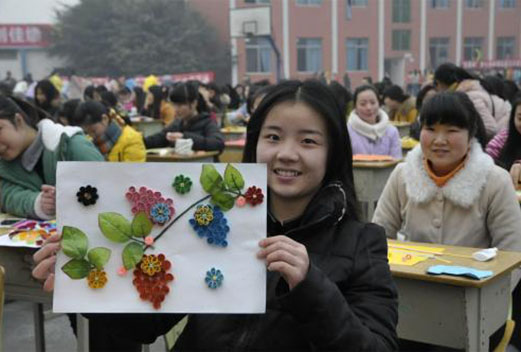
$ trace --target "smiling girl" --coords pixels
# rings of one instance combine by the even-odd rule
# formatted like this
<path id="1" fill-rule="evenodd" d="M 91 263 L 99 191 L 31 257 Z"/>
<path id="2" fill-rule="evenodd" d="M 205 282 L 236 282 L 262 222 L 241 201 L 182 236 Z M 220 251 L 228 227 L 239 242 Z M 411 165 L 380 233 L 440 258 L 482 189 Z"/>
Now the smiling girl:
<path id="1" fill-rule="evenodd" d="M 364 224 L 358 221 L 355 209 L 356 199 L 353 182 L 352 164 L 349 139 L 339 106 L 327 87 L 318 82 L 287 81 L 276 86 L 262 101 L 250 120 L 243 162 L 266 163 L 268 172 L 268 237 L 260 242 L 257 257 L 265 262 L 268 271 L 266 313 L 262 315 L 190 315 L 186 326 L 175 346 L 175 350 L 198 350 L 315 351 L 320 350 L 385 351 L 396 350 L 397 296 L 387 261 L 387 247 L 383 229 L 373 224 Z M 168 314 L 154 314 L 132 315 L 105 315 L 115 330 L 125 337 L 149 343 L 168 331 L 184 315 Z M 47 289 L 52 287 L 53 277 L 50 273 L 54 260 L 51 254 L 60 245 L 56 242 L 48 244 L 34 256 L 38 264 L 33 273 L 36 278 L 46 279 Z M 346 151 L 347 156 L 337 157 L 339 150 Z"/>
<path id="2" fill-rule="evenodd" d="M 388 115 L 380 107 L 377 90 L 372 86 L 368 85 L 363 85 L 356 89 L 353 97 L 355 109 L 351 113 L 348 120 L 348 129 L 351 141 L 353 154 L 388 155 L 398 159 L 402 159 L 402 151 L 400 138 L 398 129 L 390 124 Z"/>

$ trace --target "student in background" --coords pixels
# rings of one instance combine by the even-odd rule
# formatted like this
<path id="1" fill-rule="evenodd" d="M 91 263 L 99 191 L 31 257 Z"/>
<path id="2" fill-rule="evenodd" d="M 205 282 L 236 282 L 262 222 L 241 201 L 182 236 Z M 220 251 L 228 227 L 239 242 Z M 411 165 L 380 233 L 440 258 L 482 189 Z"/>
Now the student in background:
<path id="1" fill-rule="evenodd" d="M 210 119 L 207 107 L 202 96 L 198 93 L 198 88 L 193 83 L 178 83 L 173 87 L 170 97 L 176 112 L 176 119 L 157 134 L 146 137 L 145 142 L 147 149 L 153 148 L 174 147 L 177 139 L 193 139 L 193 150 L 214 151 L 214 150 L 221 151 L 224 147 L 224 138 L 217 124 Z"/>
<path id="2" fill-rule="evenodd" d="M 415 101 L 414 97 L 405 94 L 401 87 L 397 85 L 393 85 L 387 88 L 386 88 L 383 94 L 384 99 L 384 103 L 387 108 L 389 112 L 390 121 L 413 123 L 418 115 L 418 111 L 416 110 Z"/>
<path id="3" fill-rule="evenodd" d="M 425 84 L 420 90 L 416 98 L 416 109 L 418 113 L 417 117 L 413 123 L 410 128 L 409 136 L 415 139 L 415 140 L 419 140 L 421 129 L 421 125 L 419 112 L 420 112 L 423 105 L 426 102 L 436 94 L 436 90 L 433 84 Z"/>
<path id="4" fill-rule="evenodd" d="M 143 115 L 151 117 L 155 119 L 161 120 L 165 126 L 166 126 L 173 122 L 175 117 L 175 111 L 174 107 L 171 102 L 168 101 L 168 89 L 163 86 L 154 85 L 154 86 L 149 87 L 144 107 Z"/>
<path id="5" fill-rule="evenodd" d="M 372 86 L 368 85 L 364 85 L 359 87 L 355 90 L 353 99 L 355 108 L 350 115 L 347 124 L 352 146 L 353 154 L 388 155 L 398 159 L 402 159 L 402 151 L 400 137 L 397 128 L 390 124 L 388 115 L 380 107 L 377 90 Z"/>
<path id="6" fill-rule="evenodd" d="M 82 100 L 76 99 L 72 99 L 65 102 L 58 111 L 57 116 L 57 122 L 65 126 L 71 125 L 71 121 L 75 120 L 74 119 L 74 115 L 77 108 L 80 104 Z"/>
<path id="7" fill-rule="evenodd" d="M 268 171 L 268 237 L 259 242 L 258 258 L 264 261 L 267 267 L 267 314 L 191 314 L 185 327 L 175 346 L 176 350 L 199 351 L 207 350 L 222 351 L 233 349 L 248 351 L 326 351 L 341 350 L 364 351 L 392 351 L 397 349 L 397 294 L 387 262 L 387 246 L 383 229 L 373 224 L 364 224 L 357 220 L 349 138 L 340 109 L 328 88 L 317 82 L 286 81 L 276 86 L 262 101 L 249 123 L 247 142 L 243 161 L 249 163 L 266 163 Z M 113 332 L 135 341 L 150 343 L 171 329 L 185 314 L 109 314 L 101 316 Z M 33 273 L 38 279 L 47 279 L 46 288 L 53 288 L 52 252 L 59 243 L 57 236 L 34 256 L 38 264 Z M 336 158 L 339 150 L 345 151 L 348 157 Z"/>
<path id="8" fill-rule="evenodd" d="M 343 112 L 344 123 L 348 122 L 347 121 L 347 116 L 349 116 L 353 108 L 352 103 L 352 95 L 346 88 L 336 81 L 331 81 L 328 87 L 329 87 L 335 97 L 341 108 Z"/>
<path id="9" fill-rule="evenodd" d="M 35 105 L 46 112 L 52 117 L 54 118 L 60 106 L 60 92 L 56 88 L 53 83 L 48 80 L 42 80 L 37 83 L 35 90 Z"/>
<path id="10" fill-rule="evenodd" d="M 89 101 L 80 104 L 75 113 L 73 124 L 77 126 L 81 126 L 85 132 L 91 136 L 95 145 L 108 161 L 115 162 L 121 161 L 128 162 L 142 162 L 146 161 L 146 151 L 142 135 L 129 126 L 122 127 L 112 118 L 109 109 L 99 102 Z"/>
<path id="11" fill-rule="evenodd" d="M 108 91 L 101 94 L 102 104 L 106 106 L 109 111 L 109 116 L 118 120 L 118 124 L 122 127 L 125 125 L 132 125 L 128 112 L 124 109 L 122 107 L 119 103 L 116 94 L 111 91 Z"/>

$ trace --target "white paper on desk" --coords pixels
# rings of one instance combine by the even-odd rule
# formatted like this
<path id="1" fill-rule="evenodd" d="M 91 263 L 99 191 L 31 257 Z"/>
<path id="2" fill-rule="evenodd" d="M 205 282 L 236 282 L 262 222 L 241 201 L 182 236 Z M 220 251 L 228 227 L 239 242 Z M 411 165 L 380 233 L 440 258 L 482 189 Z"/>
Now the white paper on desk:
<path id="1" fill-rule="evenodd" d="M 142 301 L 132 283 L 133 277 L 131 270 L 123 277 L 117 275 L 117 270 L 122 264 L 121 255 L 124 245 L 112 242 L 103 236 L 98 226 L 98 214 L 104 212 L 117 212 L 132 220 L 131 206 L 124 196 L 129 186 L 144 186 L 162 193 L 164 197 L 173 198 L 176 217 L 195 201 L 206 195 L 199 182 L 202 167 L 202 163 L 116 163 L 94 162 L 59 162 L 57 172 L 57 225 L 60 230 L 64 225 L 77 227 L 89 236 L 89 249 L 100 246 L 113 250 L 110 259 L 105 268 L 109 280 L 104 288 L 95 290 L 88 287 L 86 279 L 72 280 L 59 269 L 71 259 L 60 252 L 57 261 L 53 308 L 54 312 L 114 312 L 165 313 L 169 312 L 190 313 L 265 313 L 266 291 L 266 269 L 263 261 L 255 257 L 259 249 L 258 242 L 266 236 L 266 201 L 256 206 L 235 207 L 224 213 L 231 228 L 227 237 L 229 245 L 225 248 L 211 246 L 206 243 L 206 239 L 199 238 L 187 221 L 193 217 L 194 208 L 177 221 L 155 244 L 156 248 L 146 254 L 163 253 L 172 263 L 171 272 L 176 279 L 169 285 L 170 291 L 159 310 L 155 310 L 149 301 Z M 249 186 L 259 186 L 266 196 L 266 166 L 262 164 L 234 164 L 244 177 L 245 183 L 244 193 Z M 98 189 L 99 198 L 95 205 L 86 207 L 77 201 L 76 194 L 80 187 L 90 185 Z M 209 289 L 204 282 L 206 272 L 213 267 L 220 269 L 224 275 L 223 285 L 215 290 Z M 193 183 L 191 191 L 184 195 L 177 194 L 171 186 L 175 176 L 180 174 L 189 176 Z M 222 176 L 227 164 L 214 164 Z M 155 225 L 150 235 L 157 235 L 162 227 Z"/>

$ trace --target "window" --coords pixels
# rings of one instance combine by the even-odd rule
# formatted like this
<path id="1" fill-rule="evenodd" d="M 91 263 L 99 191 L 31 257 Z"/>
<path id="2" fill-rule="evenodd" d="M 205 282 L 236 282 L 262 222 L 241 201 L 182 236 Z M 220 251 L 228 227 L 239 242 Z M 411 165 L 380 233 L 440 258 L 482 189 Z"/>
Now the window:
<path id="1" fill-rule="evenodd" d="M 299 5 L 313 5 L 318 6 L 322 4 L 322 0 L 296 0 L 296 4 Z"/>
<path id="2" fill-rule="evenodd" d="M 409 30 L 393 30 L 392 33 L 392 50 L 402 51 L 403 50 L 410 50 L 410 45 L 411 31 Z"/>
<path id="3" fill-rule="evenodd" d="M 350 38 L 346 40 L 346 71 L 368 71 L 368 38 Z"/>
<path id="4" fill-rule="evenodd" d="M 474 8 L 472 9 L 482 8 L 483 6 L 483 0 L 465 0 L 465 6 L 468 8 Z"/>
<path id="5" fill-rule="evenodd" d="M 317 72 L 322 70 L 322 39 L 316 38 L 299 38 L 297 41 L 297 70 L 300 72 Z"/>
<path id="6" fill-rule="evenodd" d="M 393 0 L 393 22 L 396 23 L 406 23 L 410 22 L 410 15 L 411 11 L 410 7 L 410 0 Z"/>
<path id="7" fill-rule="evenodd" d="M 476 60 L 480 57 L 482 57 L 483 43 L 484 39 L 481 37 L 468 37 L 464 39 L 464 61 L 472 61 Z"/>
<path id="8" fill-rule="evenodd" d="M 263 38 L 254 38 L 249 39 L 246 44 L 246 68 L 247 72 L 254 73 L 262 73 L 271 72 L 271 46 L 268 40 Z"/>
<path id="9" fill-rule="evenodd" d="M 431 68 L 435 69 L 441 64 L 449 61 L 449 38 L 444 37 L 440 38 L 431 38 L 429 44 L 429 48 L 431 64 Z"/>
<path id="10" fill-rule="evenodd" d="M 445 9 L 449 8 L 449 0 L 430 0 L 431 8 L 436 9 Z"/>
<path id="11" fill-rule="evenodd" d="M 502 9 L 511 8 L 515 8 L 516 6 L 516 0 L 499 0 L 499 7 Z"/>
<path id="12" fill-rule="evenodd" d="M 348 0 L 348 4 L 350 2 L 352 7 L 367 7 L 368 5 L 368 0 Z"/>
<path id="13" fill-rule="evenodd" d="M 502 59 L 511 59 L 514 57 L 515 47 L 515 37 L 498 37 L 497 40 L 497 59 L 501 60 Z"/>

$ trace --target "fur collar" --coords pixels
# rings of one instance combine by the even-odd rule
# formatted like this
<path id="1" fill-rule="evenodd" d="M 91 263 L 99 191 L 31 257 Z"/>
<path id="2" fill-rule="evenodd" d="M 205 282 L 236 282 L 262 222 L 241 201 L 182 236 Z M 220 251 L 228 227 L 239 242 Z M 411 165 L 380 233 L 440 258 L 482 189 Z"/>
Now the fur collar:
<path id="1" fill-rule="evenodd" d="M 65 126 L 55 123 L 49 119 L 44 119 L 39 122 L 37 126 L 39 131 L 41 131 L 42 141 L 46 149 L 53 151 L 57 148 L 60 142 L 62 134 L 65 134 L 70 137 L 79 133 L 84 133 L 80 127 Z"/>
<path id="2" fill-rule="evenodd" d="M 423 155 L 420 144 L 418 145 L 407 155 L 404 168 L 404 176 L 407 196 L 413 203 L 426 203 L 432 200 L 440 190 L 447 199 L 455 204 L 465 208 L 469 208 L 479 196 L 487 181 L 488 176 L 494 165 L 492 158 L 488 155 L 484 153 L 481 147 L 477 141 L 473 140 L 471 146 L 468 159 L 463 169 L 461 170 L 441 188 L 437 187 L 424 168 L 422 163 Z"/>
<path id="3" fill-rule="evenodd" d="M 361 119 L 357 114 L 355 110 L 352 111 L 349 118 L 348 123 L 356 132 L 374 141 L 384 136 L 386 132 L 387 128 L 389 124 L 389 118 L 386 112 L 379 108 L 379 121 L 375 124 L 370 124 Z"/>

